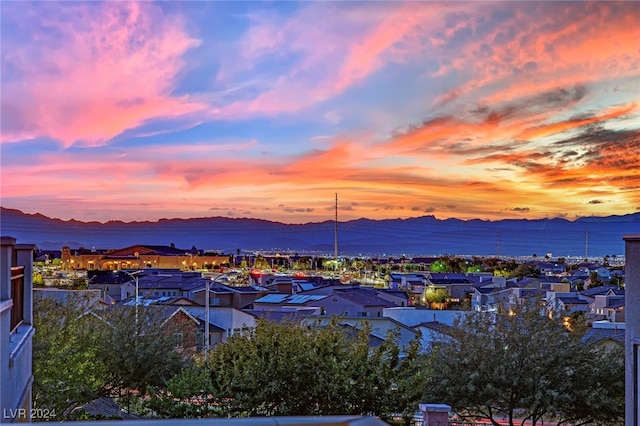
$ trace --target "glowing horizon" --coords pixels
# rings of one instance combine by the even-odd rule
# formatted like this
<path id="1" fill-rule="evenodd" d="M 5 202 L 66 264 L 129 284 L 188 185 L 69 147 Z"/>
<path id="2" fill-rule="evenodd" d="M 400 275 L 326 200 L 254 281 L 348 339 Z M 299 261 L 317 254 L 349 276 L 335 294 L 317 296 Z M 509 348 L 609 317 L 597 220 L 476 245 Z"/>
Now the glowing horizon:
<path id="1" fill-rule="evenodd" d="M 1 146 L 1 206 L 66 220 L 99 221 L 155 221 L 162 218 L 247 217 L 293 224 L 333 220 L 334 194 L 339 193 L 339 220 L 404 218 L 432 215 L 439 219 L 569 218 L 631 214 L 640 209 L 640 2 L 142 2 L 2 2 Z"/>

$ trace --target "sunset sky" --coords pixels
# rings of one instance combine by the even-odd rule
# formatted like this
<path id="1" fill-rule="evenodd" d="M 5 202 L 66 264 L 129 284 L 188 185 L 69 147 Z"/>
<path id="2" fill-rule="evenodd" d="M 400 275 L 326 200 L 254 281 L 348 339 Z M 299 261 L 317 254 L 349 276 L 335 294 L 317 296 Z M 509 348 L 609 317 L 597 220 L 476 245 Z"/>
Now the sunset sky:
<path id="1" fill-rule="evenodd" d="M 335 193 L 339 194 L 339 220 L 429 216 L 488 219 L 598 216 L 640 212 L 640 2 L 301 2 L 71 2 L 1 2 L 1 205 L 63 219 L 124 221 L 218 216 L 258 218 L 293 223 L 333 220 Z"/>

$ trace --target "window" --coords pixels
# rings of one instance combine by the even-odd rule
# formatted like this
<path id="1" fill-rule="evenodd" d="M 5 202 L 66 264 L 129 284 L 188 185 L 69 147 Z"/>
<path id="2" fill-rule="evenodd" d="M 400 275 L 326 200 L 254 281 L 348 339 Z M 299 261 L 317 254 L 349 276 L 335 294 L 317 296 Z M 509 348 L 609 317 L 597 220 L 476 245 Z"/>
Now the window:
<path id="1" fill-rule="evenodd" d="M 13 301 L 13 305 L 11 309 L 11 323 L 10 328 L 12 333 L 22 323 L 23 319 L 24 291 L 24 269 L 23 265 L 18 267 L 11 267 L 11 298 Z"/>
<path id="2" fill-rule="evenodd" d="M 182 348 L 183 346 L 183 334 L 181 331 L 174 333 L 175 343 L 175 347 L 178 348 Z"/>

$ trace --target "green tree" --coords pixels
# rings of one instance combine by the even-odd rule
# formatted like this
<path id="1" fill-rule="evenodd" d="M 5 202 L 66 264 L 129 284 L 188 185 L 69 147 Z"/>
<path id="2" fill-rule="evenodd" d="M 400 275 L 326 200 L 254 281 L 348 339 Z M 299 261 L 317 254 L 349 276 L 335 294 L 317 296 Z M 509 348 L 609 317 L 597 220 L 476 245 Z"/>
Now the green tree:
<path id="1" fill-rule="evenodd" d="M 527 263 L 520 263 L 515 269 L 511 275 L 516 277 L 521 280 L 526 277 L 539 278 L 541 273 L 539 267 L 533 264 Z"/>
<path id="2" fill-rule="evenodd" d="M 430 272 L 437 272 L 439 273 L 443 272 L 447 272 L 448 270 L 447 264 L 441 259 L 434 261 L 430 266 Z"/>
<path id="3" fill-rule="evenodd" d="M 100 358 L 109 371 L 107 381 L 112 396 L 122 397 L 126 392 L 128 404 L 131 390 L 137 390 L 139 395 L 145 395 L 151 387 L 163 387 L 169 379 L 180 371 L 184 364 L 183 358 L 175 349 L 175 337 L 164 328 L 165 317 L 162 312 L 162 307 L 142 307 L 118 306 L 108 310 L 104 315 L 110 326 L 105 328 L 102 336 Z"/>
<path id="4" fill-rule="evenodd" d="M 624 386 L 614 385 L 610 376 L 620 379 L 624 371 L 609 364 L 596 345 L 582 343 L 580 333 L 569 333 L 557 320 L 541 314 L 540 304 L 536 301 L 516 305 L 510 313 L 472 313 L 460 318 L 448 334 L 437 341 L 432 352 L 432 372 L 427 383 L 427 399 L 450 404 L 461 415 L 486 417 L 498 426 L 498 417 L 506 417 L 511 425 L 516 424 L 516 419 L 531 421 L 535 425 L 543 419 L 551 418 L 576 424 L 599 422 L 617 424 L 624 413 Z M 605 399 L 596 406 L 604 411 L 572 409 L 572 407 L 583 407 L 586 389 L 591 387 L 588 382 L 602 390 Z M 600 396 L 592 395 L 590 401 Z"/>
<path id="5" fill-rule="evenodd" d="M 146 407 L 159 416 L 165 418 L 192 418 L 219 417 L 220 411 L 210 404 L 210 397 L 215 391 L 212 384 L 209 371 L 203 363 L 199 362 L 187 367 L 167 381 L 167 386 L 151 389 L 149 398 L 146 402 Z"/>
<path id="6" fill-rule="evenodd" d="M 551 418 L 558 421 L 558 426 L 581 425 L 591 424 L 598 425 L 624 425 L 625 400 L 624 355 L 624 349 L 620 347 L 609 348 L 600 344 L 596 341 L 583 342 L 583 349 L 574 354 L 573 370 L 571 380 L 568 384 L 570 398 L 561 398 L 557 401 L 556 414 Z"/>
<path id="7" fill-rule="evenodd" d="M 39 287 L 44 286 L 44 281 L 43 277 L 41 273 L 34 272 L 33 275 L 33 286 L 35 287 Z"/>
<path id="8" fill-rule="evenodd" d="M 259 255 L 255 258 L 253 267 L 259 269 L 269 269 L 271 266 L 267 261 L 262 255 Z"/>
<path id="9" fill-rule="evenodd" d="M 341 326 L 334 318 L 328 325 L 307 327 L 293 322 L 280 324 L 268 321 L 259 321 L 256 328 L 233 336 L 226 342 L 218 345 L 212 353 L 209 366 L 213 385 L 215 402 L 224 415 L 241 416 L 367 414 L 385 417 L 393 413 L 411 412 L 419 400 L 423 386 L 417 386 L 415 382 L 421 375 L 413 375 L 419 354 L 415 348 L 407 348 L 407 358 L 403 361 L 394 336 L 390 336 L 383 344 L 373 349 L 369 347 L 369 329 L 357 330 Z"/>
<path id="10" fill-rule="evenodd" d="M 594 271 L 590 273 L 590 288 L 592 287 L 596 287 L 603 286 L 604 284 L 597 272 Z"/>
<path id="11" fill-rule="evenodd" d="M 108 393 L 106 386 L 107 369 L 100 357 L 102 329 L 106 326 L 100 318 L 88 312 L 90 306 L 88 299 L 72 296 L 64 304 L 60 304 L 51 299 L 34 296 L 34 326 L 36 331 L 33 341 L 33 404 L 35 408 L 46 408 L 55 414 L 56 420 L 61 420 L 69 416 L 73 409 Z"/>
<path id="12" fill-rule="evenodd" d="M 624 289 L 625 284 L 623 275 L 613 275 L 610 280 L 610 283 L 613 285 L 617 285 L 620 289 Z"/>
<path id="13" fill-rule="evenodd" d="M 449 297 L 447 290 L 443 288 L 436 288 L 428 287 L 426 291 L 425 297 L 428 304 L 437 303 L 443 303 L 447 301 Z"/>
<path id="14" fill-rule="evenodd" d="M 33 362 L 34 382 L 33 391 L 34 407 L 49 409 L 56 414 L 56 420 L 68 419 L 75 408 L 102 396 L 120 396 L 132 390 L 143 396 L 151 386 L 164 386 L 169 378 L 178 373 L 183 365 L 182 357 L 176 352 L 174 336 L 166 331 L 160 310 L 153 307 L 116 307 L 94 311 L 89 299 L 71 295 L 62 304 L 45 297 L 34 297 L 34 324 L 36 331 L 33 342 Z"/>

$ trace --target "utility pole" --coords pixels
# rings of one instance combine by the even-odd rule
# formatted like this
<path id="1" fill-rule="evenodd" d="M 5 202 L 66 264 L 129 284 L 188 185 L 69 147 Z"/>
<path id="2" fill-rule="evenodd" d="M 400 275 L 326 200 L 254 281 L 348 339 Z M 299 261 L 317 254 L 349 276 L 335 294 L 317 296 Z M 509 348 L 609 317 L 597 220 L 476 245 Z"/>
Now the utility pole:
<path id="1" fill-rule="evenodd" d="M 335 270 L 337 270 L 338 266 L 338 193 L 335 193 L 335 219 L 334 240 L 334 254 L 335 266 Z"/>
<path id="2" fill-rule="evenodd" d="M 205 286 L 205 319 L 204 354 L 204 358 L 205 364 L 208 360 L 208 355 L 210 348 L 210 286 L 218 281 L 217 280 L 223 277 L 228 276 L 228 272 L 222 272 L 213 279 L 207 282 Z"/>

